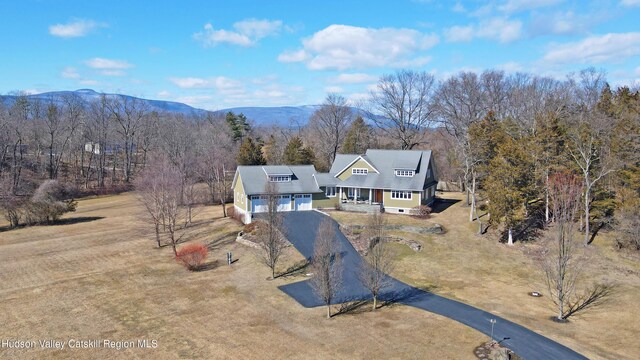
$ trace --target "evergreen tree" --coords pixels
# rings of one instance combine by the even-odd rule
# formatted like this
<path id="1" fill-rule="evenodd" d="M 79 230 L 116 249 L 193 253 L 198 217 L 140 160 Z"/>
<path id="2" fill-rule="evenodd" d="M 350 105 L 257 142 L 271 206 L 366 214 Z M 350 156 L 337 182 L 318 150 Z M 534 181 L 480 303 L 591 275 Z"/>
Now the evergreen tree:
<path id="1" fill-rule="evenodd" d="M 509 244 L 513 244 L 512 235 L 513 229 L 527 217 L 529 202 L 535 196 L 535 183 L 532 175 L 535 168 L 535 161 L 527 151 L 527 147 L 522 145 L 529 143 L 529 139 L 523 138 L 515 138 L 507 134 L 505 130 L 509 125 L 504 123 L 499 131 L 503 132 L 500 136 L 504 139 L 497 147 L 496 156 L 488 163 L 488 176 L 484 187 L 489 199 L 490 222 L 496 224 L 504 224 L 507 231 Z"/>
<path id="2" fill-rule="evenodd" d="M 362 117 L 358 116 L 353 123 L 348 131 L 342 146 L 342 153 L 351 154 L 363 154 L 369 148 L 371 141 L 371 130 Z"/>
<path id="3" fill-rule="evenodd" d="M 226 115 L 226 121 L 231 131 L 232 137 L 235 142 L 242 142 L 247 134 L 250 132 L 251 128 L 245 115 L 241 113 L 239 115 L 235 115 L 233 112 L 229 111 Z"/>
<path id="4" fill-rule="evenodd" d="M 237 161 L 238 165 L 265 165 L 266 162 L 262 154 L 261 147 L 257 144 L 249 137 L 247 137 L 240 146 L 237 157 Z"/>
<path id="5" fill-rule="evenodd" d="M 302 165 L 313 164 L 315 160 L 315 156 L 312 150 L 308 147 L 304 147 L 302 141 L 298 136 L 293 136 L 284 149 L 283 162 L 288 165 Z"/>

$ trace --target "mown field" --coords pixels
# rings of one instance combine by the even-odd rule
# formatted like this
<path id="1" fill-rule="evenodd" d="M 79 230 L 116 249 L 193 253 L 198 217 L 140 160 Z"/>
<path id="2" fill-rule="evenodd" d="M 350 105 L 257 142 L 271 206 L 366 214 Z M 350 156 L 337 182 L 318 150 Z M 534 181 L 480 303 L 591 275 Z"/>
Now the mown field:
<path id="1" fill-rule="evenodd" d="M 568 324 L 559 324 L 548 319 L 556 312 L 547 296 L 535 298 L 528 295 L 532 290 L 546 294 L 540 267 L 529 254 L 537 248 L 537 243 L 522 244 L 517 242 L 513 247 L 498 243 L 495 233 L 482 236 L 474 235 L 478 226 L 468 222 L 468 207 L 464 205 L 463 196 L 458 193 L 437 193 L 442 197 L 459 201 L 440 213 L 434 213 L 430 219 L 422 220 L 400 215 L 386 215 L 388 223 L 418 226 L 431 223 L 438 223 L 444 226 L 446 233 L 441 235 L 420 235 L 398 232 L 391 233 L 422 243 L 422 251 L 416 253 L 404 245 L 392 244 L 398 254 L 394 276 L 410 284 L 431 289 L 438 294 L 459 300 L 501 316 L 529 328 L 561 343 L 593 359 L 640 359 L 640 345 L 638 339 L 640 324 L 640 255 L 614 250 L 611 233 L 601 233 L 587 250 L 588 262 L 583 270 L 583 279 L 616 283 L 616 292 L 609 302 L 600 307 L 571 319 Z M 343 224 L 366 224 L 366 214 L 361 214 L 331 211 L 331 215 Z"/>
<path id="2" fill-rule="evenodd" d="M 374 313 L 366 311 L 344 314 L 327 321 L 324 308 L 305 309 L 276 288 L 279 284 L 302 280 L 302 275 L 268 281 L 269 269 L 259 262 L 253 251 L 235 242 L 235 234 L 242 228 L 231 220 L 221 218 L 220 207 L 201 208 L 186 239 L 208 243 L 213 251 L 206 271 L 188 272 L 173 260 L 170 248 L 155 249 L 149 226 L 139 219 L 142 210 L 132 193 L 80 200 L 77 211 L 65 217 L 64 225 L 42 226 L 0 232 L 0 339 L 35 341 L 51 339 L 59 341 L 101 339 L 117 341 L 157 340 L 156 348 L 42 349 L 38 343 L 35 349 L 27 350 L 0 348 L 0 359 L 53 359 L 169 359 L 174 358 L 197 359 L 312 359 L 317 358 L 472 359 L 474 347 L 487 340 L 486 336 L 448 319 L 409 307 L 391 306 Z M 465 276 L 471 265 L 450 259 L 436 263 L 427 256 L 433 249 L 418 254 L 405 254 L 399 259 L 398 274 L 419 284 L 438 284 L 437 291 L 463 299 L 470 294 Z M 485 289 L 471 302 L 510 317 L 513 306 L 501 306 L 521 299 L 519 279 L 511 290 L 487 303 L 491 289 L 482 284 L 473 284 L 474 289 Z M 472 238 L 458 251 L 495 247 L 489 243 Z M 453 248 L 448 236 L 424 239 L 425 244 Z M 301 256 L 290 248 L 282 269 L 299 261 Z M 572 324 L 556 338 L 570 344 Z M 231 266 L 224 264 L 227 250 L 239 260 Z M 504 274 L 489 283 L 508 284 L 511 276 Z M 594 314 L 596 324 L 601 324 L 602 314 Z M 620 350 L 621 354 L 633 354 L 637 349 Z M 482 275 L 490 270 L 473 267 Z M 591 338 L 602 336 L 603 331 L 595 331 Z M 577 350 L 592 349 L 585 345 Z M 579 321 L 594 321 L 594 317 Z"/>

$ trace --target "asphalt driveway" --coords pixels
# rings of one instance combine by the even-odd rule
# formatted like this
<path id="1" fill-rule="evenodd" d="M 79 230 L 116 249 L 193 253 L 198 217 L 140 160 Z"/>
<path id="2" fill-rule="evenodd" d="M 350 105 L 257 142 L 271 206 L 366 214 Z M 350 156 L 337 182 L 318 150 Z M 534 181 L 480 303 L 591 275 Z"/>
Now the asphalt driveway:
<path id="1" fill-rule="evenodd" d="M 490 336 L 491 328 L 490 319 L 495 319 L 494 338 L 499 339 L 510 337 L 502 343 L 526 359 L 587 359 L 585 357 L 567 347 L 514 323 L 487 312 L 457 301 L 442 297 L 414 287 L 392 278 L 391 285 L 379 299 L 386 301 L 392 301 L 421 309 L 444 316 L 459 322 Z M 316 211 L 283 212 L 288 239 L 302 255 L 310 259 L 313 254 L 313 245 L 320 222 L 326 218 L 330 218 L 333 222 L 340 245 L 343 264 L 343 287 L 336 297 L 335 303 L 370 299 L 370 294 L 360 283 L 357 276 L 357 269 L 362 259 L 339 229 L 337 222 L 325 215 Z M 284 292 L 293 298 L 304 307 L 317 307 L 325 304 L 314 293 L 307 280 L 278 287 Z"/>

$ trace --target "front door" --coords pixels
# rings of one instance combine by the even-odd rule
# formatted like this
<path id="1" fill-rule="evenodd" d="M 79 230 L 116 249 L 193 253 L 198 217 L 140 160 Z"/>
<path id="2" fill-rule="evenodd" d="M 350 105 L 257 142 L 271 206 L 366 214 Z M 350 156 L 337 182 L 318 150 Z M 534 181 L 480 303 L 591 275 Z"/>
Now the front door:
<path id="1" fill-rule="evenodd" d="M 378 203 L 382 203 L 383 197 L 383 190 L 379 189 L 376 189 L 375 192 L 375 199 L 374 201 Z"/>

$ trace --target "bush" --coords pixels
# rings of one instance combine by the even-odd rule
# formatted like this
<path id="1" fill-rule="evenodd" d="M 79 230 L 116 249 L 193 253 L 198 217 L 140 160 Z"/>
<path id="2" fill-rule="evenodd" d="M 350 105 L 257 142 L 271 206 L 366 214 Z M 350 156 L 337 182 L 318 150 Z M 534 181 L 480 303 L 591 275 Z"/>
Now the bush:
<path id="1" fill-rule="evenodd" d="M 39 223 L 49 223 L 57 221 L 65 212 L 72 212 L 76 210 L 77 202 L 71 199 L 74 193 L 72 189 L 61 184 L 55 180 L 46 180 L 37 188 L 30 201 L 27 207 L 26 221 L 30 224 Z"/>
<path id="2" fill-rule="evenodd" d="M 412 208 L 410 211 L 411 216 L 422 219 L 425 219 L 429 218 L 432 211 L 431 207 L 424 205 L 423 205 Z"/>
<path id="3" fill-rule="evenodd" d="M 337 211 L 342 211 L 343 209 L 341 204 L 340 203 L 336 203 L 334 206 L 334 209 Z"/>
<path id="4" fill-rule="evenodd" d="M 247 234 L 253 233 L 259 226 L 259 221 L 254 221 L 250 223 L 245 225 L 243 231 Z"/>
<path id="5" fill-rule="evenodd" d="M 204 244 L 198 243 L 193 243 L 182 246 L 177 252 L 176 260 L 187 268 L 188 270 L 193 271 L 199 270 L 206 259 L 208 255 L 208 248 Z"/>

